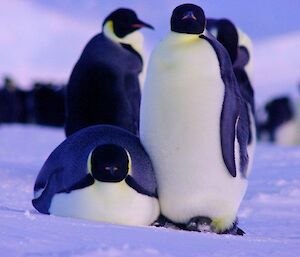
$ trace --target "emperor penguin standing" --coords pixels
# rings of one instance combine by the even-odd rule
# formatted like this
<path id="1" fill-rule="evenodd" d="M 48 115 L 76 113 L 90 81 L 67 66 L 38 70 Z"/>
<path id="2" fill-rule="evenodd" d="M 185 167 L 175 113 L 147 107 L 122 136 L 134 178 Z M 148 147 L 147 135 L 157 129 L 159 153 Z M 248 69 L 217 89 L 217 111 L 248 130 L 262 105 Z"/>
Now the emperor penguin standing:
<path id="1" fill-rule="evenodd" d="M 127 130 L 136 135 L 138 134 L 139 128 L 139 119 L 141 92 L 139 78 L 143 68 L 142 50 L 143 48 L 143 35 L 138 31 L 142 28 L 148 28 L 153 29 L 152 26 L 140 20 L 133 10 L 121 8 L 114 11 L 103 21 L 103 32 L 93 37 L 88 43 L 84 49 L 72 72 L 67 86 L 66 99 L 66 116 L 65 133 L 68 136 L 83 128 L 93 125 L 106 124 L 117 126 Z"/>
<path id="2" fill-rule="evenodd" d="M 247 143 L 249 139 L 249 122 L 246 109 L 242 108 L 243 102 L 228 53 L 225 49 L 206 29 L 206 20 L 204 12 L 201 7 L 191 4 L 183 4 L 174 9 L 171 20 L 171 32 L 156 48 L 151 56 L 141 106 L 141 119 L 140 132 L 141 140 L 152 160 L 158 184 L 158 193 L 162 214 L 166 219 L 188 230 L 205 231 L 220 233 L 243 234 L 242 230 L 237 227 L 237 214 L 239 207 L 247 188 L 247 178 L 249 171 L 249 159 L 247 149 Z"/>

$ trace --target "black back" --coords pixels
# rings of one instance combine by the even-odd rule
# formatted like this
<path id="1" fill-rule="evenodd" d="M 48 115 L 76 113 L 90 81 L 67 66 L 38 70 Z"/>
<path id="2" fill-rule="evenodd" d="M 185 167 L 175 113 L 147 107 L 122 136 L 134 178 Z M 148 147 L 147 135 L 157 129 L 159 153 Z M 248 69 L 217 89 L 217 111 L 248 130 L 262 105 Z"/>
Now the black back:
<path id="1" fill-rule="evenodd" d="M 134 134 L 138 134 L 139 128 L 139 113 L 141 94 L 138 77 L 139 74 L 142 70 L 142 62 L 141 58 L 135 51 L 131 51 L 127 48 L 123 47 L 119 44 L 113 42 L 102 33 L 91 39 L 85 48 L 80 58 L 74 67 L 67 86 L 66 103 L 66 120 L 65 129 L 67 137 L 80 129 L 93 125 L 102 124 L 108 124 L 118 126 L 128 130 Z"/>

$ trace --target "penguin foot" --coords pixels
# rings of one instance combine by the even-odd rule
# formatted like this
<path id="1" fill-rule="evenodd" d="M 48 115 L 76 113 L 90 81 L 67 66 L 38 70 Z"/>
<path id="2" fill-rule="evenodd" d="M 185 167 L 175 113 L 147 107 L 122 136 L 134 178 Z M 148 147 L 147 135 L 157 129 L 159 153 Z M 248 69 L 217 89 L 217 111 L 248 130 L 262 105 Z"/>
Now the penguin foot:
<path id="1" fill-rule="evenodd" d="M 152 223 L 151 226 L 160 227 L 164 227 L 167 222 L 167 220 L 165 216 L 161 215 L 160 215 L 157 220 Z"/>
<path id="2" fill-rule="evenodd" d="M 206 232 L 214 232 L 213 229 L 211 225 L 212 221 L 210 218 L 206 217 L 194 217 L 187 223 L 186 228 L 186 229 L 191 231 Z"/>
<path id="3" fill-rule="evenodd" d="M 222 232 L 221 234 L 226 234 L 235 235 L 242 236 L 246 233 L 236 225 L 238 225 L 238 220 L 237 218 L 235 222 L 234 222 L 232 227 Z"/>
<path id="4" fill-rule="evenodd" d="M 216 230 L 212 223 L 212 221 L 210 218 L 206 217 L 194 217 L 188 222 L 186 226 L 186 230 L 202 232 L 211 232 L 219 234 L 226 234 L 242 236 L 246 233 L 236 225 L 238 225 L 238 219 L 233 223 L 232 227 L 221 232 L 217 231 Z"/>
<path id="5" fill-rule="evenodd" d="M 160 215 L 156 221 L 151 224 L 151 226 L 161 227 L 174 229 L 178 230 L 180 229 L 184 229 L 182 225 L 180 224 L 175 223 L 173 222 L 169 219 L 163 215 Z"/>

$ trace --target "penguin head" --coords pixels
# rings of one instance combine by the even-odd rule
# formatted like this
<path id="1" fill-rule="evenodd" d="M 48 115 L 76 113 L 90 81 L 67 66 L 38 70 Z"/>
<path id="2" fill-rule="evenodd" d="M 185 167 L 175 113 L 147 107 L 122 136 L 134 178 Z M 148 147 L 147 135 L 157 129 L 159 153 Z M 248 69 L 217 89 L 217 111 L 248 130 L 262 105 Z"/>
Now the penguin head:
<path id="1" fill-rule="evenodd" d="M 173 11 L 171 19 L 171 29 L 173 32 L 189 34 L 201 34 L 204 32 L 206 25 L 206 19 L 205 14 L 202 8 L 196 5 L 192 4 L 184 4 L 175 8 Z"/>
<path id="2" fill-rule="evenodd" d="M 103 144 L 105 145 L 100 145 L 93 149 L 90 154 L 89 159 L 88 165 L 89 167 L 89 171 L 95 180 L 103 182 L 119 182 L 126 178 L 129 172 L 131 163 L 129 153 L 122 147 L 118 145 L 112 144 Z"/>
<path id="3" fill-rule="evenodd" d="M 130 9 L 120 8 L 111 13 L 104 21 L 103 24 L 103 29 L 109 22 L 112 26 L 112 29 L 115 36 L 119 38 L 123 38 L 129 34 L 134 32 L 142 28 L 146 28 L 155 29 L 151 25 L 140 20 L 139 19 L 134 11 Z"/>

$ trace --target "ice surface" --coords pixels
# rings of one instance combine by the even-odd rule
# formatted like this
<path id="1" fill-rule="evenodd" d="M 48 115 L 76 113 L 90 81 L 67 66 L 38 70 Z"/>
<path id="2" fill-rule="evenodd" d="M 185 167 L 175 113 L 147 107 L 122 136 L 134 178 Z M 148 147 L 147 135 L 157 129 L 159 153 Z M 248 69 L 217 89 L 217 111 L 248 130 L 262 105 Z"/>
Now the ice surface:
<path id="1" fill-rule="evenodd" d="M 300 148 L 282 148 L 269 145 L 258 145 L 253 171 L 250 178 L 248 191 L 239 211 L 240 225 L 247 233 L 245 237 L 238 237 L 227 235 L 204 234 L 151 227 L 131 227 L 37 214 L 31 205 L 33 183 L 38 172 L 48 155 L 64 138 L 63 130 L 26 125 L 1 125 L 0 131 L 0 256 L 10 257 L 23 256 L 52 256 L 65 257 L 106 256 L 110 257 L 129 256 L 210 256 L 214 257 L 223 256 L 261 256 L 265 257 L 299 256 L 300 246 Z"/>

